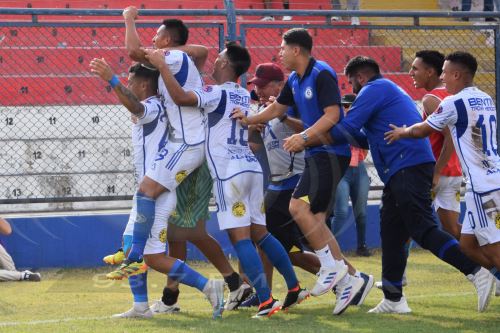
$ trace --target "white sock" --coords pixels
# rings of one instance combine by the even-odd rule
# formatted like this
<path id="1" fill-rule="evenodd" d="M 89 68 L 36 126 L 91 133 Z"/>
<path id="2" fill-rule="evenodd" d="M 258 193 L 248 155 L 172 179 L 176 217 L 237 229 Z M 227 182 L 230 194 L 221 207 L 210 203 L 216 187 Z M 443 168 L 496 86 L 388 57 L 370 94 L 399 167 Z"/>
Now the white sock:
<path id="1" fill-rule="evenodd" d="M 361 272 L 358 270 L 357 269 L 354 275 L 354 276 L 359 278 L 360 276 L 361 278 Z"/>
<path id="2" fill-rule="evenodd" d="M 149 306 L 148 302 L 134 302 L 133 305 L 134 309 L 139 310 L 137 311 L 145 312 L 149 307 Z"/>
<path id="3" fill-rule="evenodd" d="M 326 267 L 331 268 L 335 267 L 336 263 L 335 259 L 334 258 L 328 245 L 327 244 L 324 248 L 317 250 L 315 250 L 316 255 L 317 255 L 319 260 L 320 260 L 321 267 Z"/>
<path id="4" fill-rule="evenodd" d="M 340 287 L 342 287 L 348 284 L 351 276 L 348 274 L 346 274 L 338 283 L 337 285 Z"/>

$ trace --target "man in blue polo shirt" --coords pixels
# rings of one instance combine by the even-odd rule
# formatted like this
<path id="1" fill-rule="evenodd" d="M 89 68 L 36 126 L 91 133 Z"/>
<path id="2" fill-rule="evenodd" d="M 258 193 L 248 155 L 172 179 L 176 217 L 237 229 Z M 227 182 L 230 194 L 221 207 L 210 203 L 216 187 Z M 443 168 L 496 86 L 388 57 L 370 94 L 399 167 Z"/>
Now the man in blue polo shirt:
<path id="1" fill-rule="evenodd" d="M 324 294 L 336 286 L 337 298 L 334 314 L 340 314 L 345 310 L 365 282 L 362 278 L 354 276 L 356 269 L 347 266 L 337 242 L 325 222 L 332 208 L 337 185 L 347 169 L 350 159 L 350 149 L 348 143 L 329 145 L 325 133 L 344 116 L 341 107 L 341 98 L 336 74 L 330 66 L 324 62 L 315 60 L 311 55 L 312 39 L 306 29 L 294 28 L 284 33 L 279 56 L 284 66 L 292 72 L 276 101 L 256 115 L 247 118 L 241 111 L 234 111 L 233 118 L 239 118 L 243 125 L 265 123 L 272 119 L 284 116 L 290 106 L 295 106 L 304 126 L 305 131 L 292 135 L 285 139 L 284 149 L 289 145 L 302 144 L 302 149 L 310 139 L 318 142 L 314 145 L 308 145 L 305 154 L 305 169 L 293 193 L 290 202 L 290 212 L 320 260 L 321 267 L 316 284 L 311 290 L 311 295 L 318 296 Z"/>
<path id="2" fill-rule="evenodd" d="M 457 242 L 452 236 L 438 228 L 433 216 L 431 194 L 434 160 L 429 141 L 425 139 L 410 140 L 406 138 L 389 145 L 384 141 L 384 133 L 390 130 L 389 124 L 400 126 L 410 126 L 422 120 L 414 102 L 399 86 L 381 76 L 378 64 L 371 58 L 359 56 L 350 60 L 345 69 L 345 73 L 357 96 L 348 114 L 330 132 L 333 142 L 339 143 L 357 140 L 361 145 L 365 145 L 367 139 L 376 169 L 384 185 L 381 212 L 382 266 L 382 275 L 384 298 L 370 313 L 382 313 L 386 312 L 403 313 L 411 312 L 402 293 L 402 276 L 406 265 L 405 242 L 411 237 L 422 247 L 429 250 L 441 259 L 461 271 L 473 283 L 477 290 L 479 311 L 484 310 L 488 303 L 491 284 L 486 283 L 491 279 L 489 272 L 472 261 L 461 252 Z M 366 136 L 363 140 L 362 128 Z"/>

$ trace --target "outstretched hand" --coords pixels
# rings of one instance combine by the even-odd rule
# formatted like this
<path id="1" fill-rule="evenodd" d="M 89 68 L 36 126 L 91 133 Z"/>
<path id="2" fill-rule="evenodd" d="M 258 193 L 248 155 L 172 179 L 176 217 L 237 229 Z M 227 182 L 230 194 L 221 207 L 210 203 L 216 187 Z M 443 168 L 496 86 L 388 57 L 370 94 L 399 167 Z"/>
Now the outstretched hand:
<path id="1" fill-rule="evenodd" d="M 165 65 L 165 53 L 169 51 L 167 51 L 162 49 L 144 49 L 146 59 L 150 62 L 149 63 L 158 69 L 160 69 L 161 66 Z"/>
<path id="2" fill-rule="evenodd" d="M 388 125 L 393 129 L 389 131 L 384 133 L 384 140 L 386 140 L 388 145 L 402 138 L 404 133 L 406 129 L 406 125 L 402 127 L 399 127 L 395 125 L 391 124 Z"/>
<path id="3" fill-rule="evenodd" d="M 242 112 L 240 108 L 234 108 L 231 114 L 231 119 L 235 119 L 239 121 L 242 126 L 248 126 L 249 124 L 248 119 L 244 112 Z"/>
<path id="4" fill-rule="evenodd" d="M 111 80 L 113 76 L 113 72 L 110 67 L 106 62 L 104 58 L 95 58 L 90 62 L 89 66 L 92 73 L 96 74 L 104 80 L 107 81 Z"/>
<path id="5" fill-rule="evenodd" d="M 288 152 L 295 153 L 302 152 L 305 148 L 305 141 L 301 134 L 299 133 L 298 133 L 284 139 L 283 149 Z"/>

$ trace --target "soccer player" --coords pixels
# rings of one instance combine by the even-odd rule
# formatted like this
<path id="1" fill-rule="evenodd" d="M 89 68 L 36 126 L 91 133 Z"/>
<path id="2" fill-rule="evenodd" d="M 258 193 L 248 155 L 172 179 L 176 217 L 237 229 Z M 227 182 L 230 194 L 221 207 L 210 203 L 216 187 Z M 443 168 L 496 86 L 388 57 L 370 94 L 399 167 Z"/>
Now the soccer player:
<path id="1" fill-rule="evenodd" d="M 350 60 L 345 69 L 345 73 L 357 96 L 349 112 L 330 132 L 332 139 L 336 142 L 356 141 L 361 147 L 368 147 L 368 141 L 376 171 L 384 184 L 381 209 L 382 275 L 384 298 L 370 313 L 406 313 L 411 312 L 402 291 L 402 279 L 407 259 L 404 249 L 406 241 L 411 237 L 423 248 L 430 250 L 433 254 L 462 272 L 474 285 L 478 294 L 478 310 L 484 310 L 488 303 L 491 290 L 491 274 L 485 269 L 473 262 L 460 251 L 457 241 L 449 234 L 439 229 L 434 219 L 430 193 L 435 162 L 428 139 L 410 140 L 402 140 L 388 146 L 384 140 L 384 133 L 389 129 L 389 124 L 406 125 L 410 126 L 421 121 L 421 117 L 412 99 L 398 86 L 391 81 L 382 77 L 377 62 L 370 58 L 362 56 L 357 56 Z"/>
<path id="2" fill-rule="evenodd" d="M 391 124 L 393 130 L 386 133 L 386 138 L 389 143 L 396 143 L 405 138 L 422 138 L 430 135 L 435 131 L 443 131 L 446 127 L 451 131 L 454 145 L 466 176 L 466 212 L 461 231 L 460 244 L 463 251 L 472 258 L 477 259 L 475 253 L 480 252 L 487 260 L 479 263 L 490 270 L 497 280 L 496 296 L 500 295 L 499 282 L 500 272 L 500 159 L 497 147 L 496 109 L 493 99 L 487 94 L 475 87 L 473 81 L 477 68 L 477 60 L 470 53 L 457 51 L 446 56 L 441 77 L 449 93 L 453 95 L 443 100 L 436 111 L 424 121 L 402 129 L 400 124 Z"/>
<path id="3" fill-rule="evenodd" d="M 250 93 L 238 84 L 238 79 L 250 66 L 250 56 L 246 48 L 230 42 L 215 60 L 213 76 L 218 85 L 212 85 L 189 91 L 182 88 L 162 59 L 162 51 L 148 51 L 148 60 L 159 69 L 168 91 L 174 102 L 180 106 L 195 106 L 208 113 L 207 134 L 205 145 L 208 158 L 210 171 L 214 180 L 214 192 L 218 209 L 217 216 L 220 229 L 227 230 L 230 239 L 236 251 L 244 272 L 255 287 L 260 301 L 257 317 L 270 316 L 280 309 L 286 310 L 309 296 L 309 292 L 301 288 L 290 261 L 282 245 L 266 230 L 263 203 L 263 180 L 260 165 L 248 146 L 248 137 L 247 130 L 229 116 L 236 107 L 248 111 L 250 104 Z M 272 296 L 264 274 L 261 261 L 253 245 L 252 240 L 260 247 L 273 264 L 284 277 L 289 290 L 282 306 Z"/>
<path id="4" fill-rule="evenodd" d="M 316 284 L 311 291 L 311 295 L 318 296 L 330 291 L 337 284 L 337 300 L 333 313 L 340 314 L 344 311 L 364 284 L 364 280 L 348 274 L 348 269 L 338 244 L 325 222 L 333 204 L 336 188 L 349 164 L 350 154 L 349 144 L 330 145 L 326 143 L 325 133 L 338 121 L 344 117 L 340 104 L 340 94 L 335 71 L 324 62 L 315 60 L 311 55 L 313 40 L 305 28 L 294 28 L 284 33 L 280 53 L 283 65 L 288 69 L 293 71 L 275 102 L 256 115 L 248 117 L 241 112 L 235 112 L 233 118 L 238 118 L 243 125 L 248 125 L 264 123 L 274 118 L 284 117 L 290 106 L 296 106 L 305 129 L 300 133 L 294 134 L 285 140 L 284 147 L 287 151 L 300 152 L 307 146 L 305 153 L 305 169 L 293 193 L 290 203 L 291 214 L 320 260 L 321 266 Z M 308 145 L 312 139 L 318 140 L 315 145 Z M 293 145 L 297 149 L 290 149 Z"/>
<path id="5" fill-rule="evenodd" d="M 165 111 L 161 101 L 157 96 L 157 87 L 158 71 L 150 69 L 138 63 L 131 67 L 129 71 L 128 88 L 124 87 L 113 73 L 104 59 L 93 59 L 90 64 L 91 71 L 100 76 L 103 80 L 108 81 L 123 105 L 131 112 L 135 123 L 133 128 L 134 158 L 137 175 L 139 179 L 143 176 L 146 168 L 151 163 L 159 149 L 163 146 L 167 128 Z M 223 296 L 224 286 L 222 281 L 214 280 L 209 280 L 193 270 L 182 261 L 165 255 L 165 237 L 167 222 L 161 214 L 150 231 L 152 236 L 147 240 L 145 253 L 159 253 L 164 256 L 166 261 L 172 266 L 170 277 L 200 290 L 206 295 L 212 305 L 214 318 L 221 316 L 223 308 Z M 147 318 L 152 316 L 148 303 L 146 266 L 129 276 L 129 282 L 134 298 L 134 305 L 129 311 L 113 316 L 119 318 L 125 318 L 138 317 Z M 130 230 L 125 230 L 124 235 L 124 242 L 125 254 L 130 245 Z M 163 208 L 168 197 L 164 193 L 158 197 L 159 208 Z M 137 221 L 139 212 L 134 211 L 136 207 L 134 204 L 131 214 Z M 137 224 L 128 223 L 135 229 Z"/>
<path id="6" fill-rule="evenodd" d="M 295 107 L 290 107 L 282 117 L 270 120 L 261 132 L 271 171 L 271 181 L 266 191 L 265 197 L 266 225 L 270 233 L 278 239 L 288 253 L 292 264 L 314 274 L 319 272 L 321 265 L 316 254 L 304 251 L 303 241 L 304 237 L 290 213 L 289 206 L 293 191 L 296 186 L 305 167 L 304 152 L 290 154 L 283 149 L 284 139 L 304 129 L 301 119 L 297 119 L 298 114 Z M 254 77 L 248 82 L 254 85 L 254 90 L 259 99 L 261 111 L 273 102 L 285 85 L 285 77 L 283 72 L 277 64 L 271 63 L 258 64 Z M 365 280 L 365 284 L 353 301 L 352 305 L 361 305 L 373 284 L 373 277 L 358 271 L 358 276 L 362 276 Z M 272 277 L 272 273 L 267 275 Z"/>
<path id="7" fill-rule="evenodd" d="M 459 224 L 460 206 L 460 188 L 462 180 L 462 172 L 459 161 L 454 149 L 449 130 L 445 129 L 443 133 L 435 132 L 429 136 L 433 153 L 436 160 L 433 178 L 432 189 L 433 204 L 444 230 L 448 232 L 458 240 L 460 236 L 461 225 Z M 440 79 L 442 68 L 444 61 L 444 55 L 437 51 L 429 50 L 417 51 L 409 73 L 414 82 L 415 88 L 420 89 L 424 89 L 428 92 L 422 98 L 424 120 L 436 110 L 443 99 L 449 95 Z"/>

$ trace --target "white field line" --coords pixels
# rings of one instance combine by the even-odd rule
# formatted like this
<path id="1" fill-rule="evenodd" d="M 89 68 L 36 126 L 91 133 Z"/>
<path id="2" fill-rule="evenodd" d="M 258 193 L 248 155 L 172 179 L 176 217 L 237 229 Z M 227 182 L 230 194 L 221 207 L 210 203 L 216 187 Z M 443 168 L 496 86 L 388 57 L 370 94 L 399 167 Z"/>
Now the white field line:
<path id="1" fill-rule="evenodd" d="M 18 326 L 22 326 L 26 325 L 31 326 L 41 325 L 62 323 L 80 321 L 96 321 L 109 320 L 112 318 L 109 316 L 101 316 L 99 317 L 77 317 L 71 318 L 51 319 L 45 320 L 23 321 L 0 322 L 0 327 Z M 476 293 L 472 292 L 459 292 L 457 293 L 440 293 L 436 294 L 422 295 L 408 296 L 407 299 L 435 298 L 438 297 L 458 297 L 468 295 L 472 295 Z M 316 304 L 332 304 L 332 300 L 327 301 L 314 302 Z M 208 310 L 198 310 L 195 312 L 212 312 Z"/>

